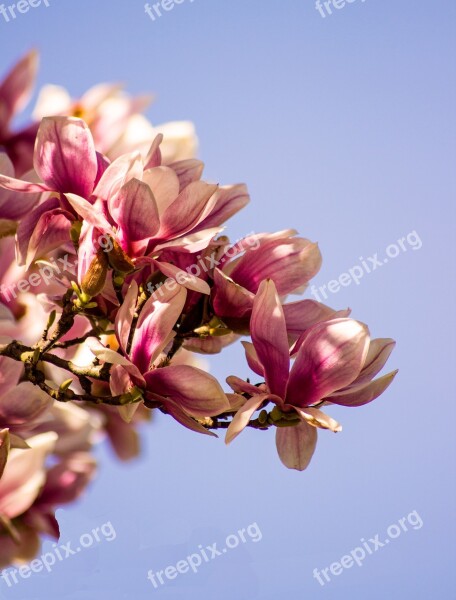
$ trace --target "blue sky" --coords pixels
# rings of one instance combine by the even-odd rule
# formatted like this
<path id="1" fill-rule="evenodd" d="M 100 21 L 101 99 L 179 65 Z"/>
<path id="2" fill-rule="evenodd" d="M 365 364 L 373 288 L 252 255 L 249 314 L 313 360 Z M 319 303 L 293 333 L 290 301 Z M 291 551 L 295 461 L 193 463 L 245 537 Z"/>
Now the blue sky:
<path id="1" fill-rule="evenodd" d="M 322 19 L 312 0 L 249 0 L 186 0 L 152 22 L 138 0 L 126 2 L 52 0 L 7 23 L 0 15 L 1 67 L 3 71 L 29 47 L 38 47 L 43 58 L 38 82 L 63 84 L 76 96 L 99 81 L 123 81 L 132 93 L 155 91 L 158 98 L 148 113 L 153 122 L 190 118 L 197 126 L 207 178 L 225 184 L 246 181 L 252 194 L 252 204 L 232 221 L 228 230 L 235 239 L 247 231 L 272 231 L 291 227 L 320 244 L 325 262 L 314 283 L 320 287 L 375 253 L 384 258 L 387 247 L 415 231 L 423 244 L 417 251 L 410 246 L 372 273 L 327 298 L 330 306 L 353 309 L 353 315 L 369 324 L 373 337 L 393 337 L 399 342 L 389 364 L 401 372 L 387 393 L 371 405 L 353 411 L 336 407 L 330 412 L 345 425 L 341 435 L 322 431 L 311 467 L 304 474 L 285 470 L 276 456 L 272 433 L 247 431 L 231 446 L 190 433 L 162 415 L 142 431 L 144 451 L 140 460 L 127 465 L 118 464 L 105 446 L 99 449 L 100 477 L 78 505 L 61 512 L 62 542 L 77 541 L 81 535 L 110 520 L 118 536 L 57 564 L 51 573 L 40 573 L 10 589 L 0 580 L 0 598 L 30 600 L 156 598 L 185 600 L 304 598 L 347 598 L 351 600 L 413 597 L 418 600 L 455 598 L 454 368 L 455 80 L 452 67 L 456 5 L 449 0 L 434 2 L 358 0 Z M 197 573 L 182 574 L 155 590 L 146 573 L 166 568 L 202 547 L 218 542 L 254 522 L 262 530 L 261 542 L 249 541 L 202 566 Z M 424 526 L 407 531 L 322 587 L 312 575 L 313 568 L 325 569 L 369 538 L 385 539 L 387 528 L 416 510 Z M 239 345 L 211 361 L 212 372 L 223 380 L 228 375 L 249 376 Z"/>

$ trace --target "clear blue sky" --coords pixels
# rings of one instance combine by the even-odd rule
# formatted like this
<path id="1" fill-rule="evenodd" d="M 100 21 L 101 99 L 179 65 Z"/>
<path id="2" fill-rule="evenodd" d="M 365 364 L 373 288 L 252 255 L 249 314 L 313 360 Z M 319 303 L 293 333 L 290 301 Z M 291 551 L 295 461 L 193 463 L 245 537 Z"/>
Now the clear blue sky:
<path id="1" fill-rule="evenodd" d="M 354 316 L 369 323 L 373 336 L 393 337 L 399 342 L 390 364 L 401 372 L 390 390 L 372 405 L 354 410 L 335 408 L 330 412 L 345 425 L 341 435 L 322 432 L 312 465 L 304 474 L 285 470 L 276 456 L 272 434 L 247 431 L 227 450 L 222 441 L 196 436 L 161 416 L 143 432 L 143 458 L 125 466 L 116 463 L 104 446 L 100 451 L 100 478 L 78 505 L 61 513 L 63 544 L 110 520 L 116 529 L 118 538 L 66 559 L 49 574 L 40 573 L 10 589 L 0 580 L 0 598 L 28 600 L 108 600 L 161 598 L 183 600 L 364 599 L 405 598 L 451 600 L 456 597 L 455 565 L 454 374 L 455 79 L 454 74 L 456 4 L 452 1 L 358 0 L 322 19 L 311 0 L 186 0 L 153 23 L 140 1 L 50 0 L 50 6 L 34 8 L 7 24 L 0 15 L 1 70 L 34 45 L 42 52 L 40 83 L 63 83 L 75 96 L 98 81 L 124 81 L 131 92 L 157 91 L 157 101 L 148 114 L 156 122 L 172 119 L 193 119 L 198 129 L 207 178 L 223 183 L 248 182 L 253 203 L 230 224 L 233 238 L 251 231 L 271 231 L 292 226 L 320 244 L 325 261 L 315 283 L 322 286 L 370 255 L 384 256 L 386 247 L 416 230 L 423 244 L 419 250 L 408 249 L 372 273 L 327 299 L 334 307 L 352 307 Z M 248 542 L 201 567 L 199 574 L 184 573 L 157 591 L 146 578 L 148 569 L 161 570 L 204 546 L 219 542 L 255 521 L 264 535 L 259 543 Z M 324 569 L 377 533 L 384 541 L 386 529 L 416 509 L 424 525 L 401 536 L 321 587 L 312 574 L 313 568 Z M 210 363 L 215 376 L 249 375 L 239 346 Z"/>

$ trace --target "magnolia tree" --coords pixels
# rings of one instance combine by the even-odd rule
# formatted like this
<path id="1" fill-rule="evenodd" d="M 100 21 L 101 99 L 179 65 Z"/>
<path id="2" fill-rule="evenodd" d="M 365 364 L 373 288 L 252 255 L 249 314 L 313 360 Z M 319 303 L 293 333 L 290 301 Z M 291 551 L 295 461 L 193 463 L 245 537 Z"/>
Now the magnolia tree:
<path id="1" fill-rule="evenodd" d="M 219 186 L 202 180 L 203 164 L 194 158 L 197 142 L 192 124 L 178 121 L 154 127 L 140 114 L 149 99 L 128 97 L 117 85 L 98 85 L 74 101 L 63 88 L 48 85 L 41 91 L 30 125 L 16 132 L 11 123 L 31 95 L 37 66 L 37 54 L 29 53 L 11 70 L 0 87 L 0 565 L 31 558 L 38 552 L 41 535 L 59 536 L 55 509 L 78 498 L 95 473 L 92 445 L 106 435 L 120 458 L 129 459 L 138 453 L 137 425 L 157 409 L 197 433 L 215 436 L 215 430 L 225 429 L 228 444 L 247 427 L 262 430 L 274 429 L 278 455 L 286 467 L 304 471 L 316 447 L 318 429 L 341 430 L 340 424 L 321 410 L 334 404 L 350 407 L 362 406 L 378 397 L 389 386 L 396 372 L 377 378 L 395 344 L 392 339 L 371 339 L 366 325 L 349 317 L 349 310 L 337 311 L 311 299 L 287 302 L 287 296 L 303 291 L 321 267 L 320 248 L 293 230 L 249 235 L 233 244 L 222 232 L 226 221 L 250 201 L 245 185 Z M 216 354 L 242 337 L 247 365 L 254 374 L 252 383 L 233 374 L 225 387 L 199 366 L 196 354 Z"/>

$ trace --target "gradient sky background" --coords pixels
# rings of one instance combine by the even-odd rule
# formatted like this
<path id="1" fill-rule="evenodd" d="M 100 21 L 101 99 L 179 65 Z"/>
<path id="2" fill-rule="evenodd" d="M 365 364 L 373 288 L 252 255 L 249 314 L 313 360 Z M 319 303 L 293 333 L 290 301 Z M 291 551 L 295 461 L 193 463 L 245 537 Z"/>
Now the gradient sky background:
<path id="1" fill-rule="evenodd" d="M 285 470 L 277 457 L 272 433 L 246 431 L 229 449 L 220 441 L 195 435 L 162 416 L 142 431 L 144 451 L 140 460 L 124 466 L 115 461 L 106 445 L 99 449 L 100 477 L 79 504 L 60 513 L 63 544 L 110 520 L 118 536 L 59 564 L 51 574 L 38 574 L 10 589 L 0 580 L 0 598 L 28 600 L 110 600 L 162 598 L 183 600 L 364 599 L 406 598 L 450 600 L 456 598 L 455 553 L 454 331 L 455 119 L 454 39 L 456 6 L 454 1 L 358 0 L 322 19 L 311 0 L 188 0 L 152 23 L 141 1 L 50 0 L 50 8 L 36 8 L 7 24 L 0 17 L 1 71 L 34 45 L 43 53 L 39 82 L 63 84 L 76 96 L 99 81 L 123 81 L 132 93 L 155 91 L 158 99 L 147 114 L 155 122 L 186 118 L 196 122 L 207 178 L 223 183 L 248 182 L 253 203 L 230 223 L 231 236 L 296 227 L 305 236 L 320 243 L 325 262 L 314 283 L 321 286 L 359 262 L 360 256 L 383 255 L 386 247 L 415 229 L 423 244 L 419 250 L 408 249 L 386 265 L 327 299 L 334 308 L 352 307 L 354 316 L 368 323 L 374 337 L 394 337 L 399 344 L 389 363 L 401 373 L 386 394 L 369 406 L 353 410 L 335 407 L 330 412 L 344 424 L 343 434 L 322 433 L 311 467 L 304 473 Z M 202 567 L 198 574 L 181 575 L 157 591 L 146 578 L 148 569 L 161 570 L 214 541 L 222 545 L 226 536 L 256 521 L 264 537 L 259 543 L 247 543 Z M 323 587 L 312 577 L 313 568 L 326 568 L 359 545 L 361 538 L 386 537 L 386 528 L 415 509 L 423 519 L 423 528 L 409 531 Z M 211 362 L 212 372 L 223 380 L 228 374 L 250 375 L 239 345 Z"/>

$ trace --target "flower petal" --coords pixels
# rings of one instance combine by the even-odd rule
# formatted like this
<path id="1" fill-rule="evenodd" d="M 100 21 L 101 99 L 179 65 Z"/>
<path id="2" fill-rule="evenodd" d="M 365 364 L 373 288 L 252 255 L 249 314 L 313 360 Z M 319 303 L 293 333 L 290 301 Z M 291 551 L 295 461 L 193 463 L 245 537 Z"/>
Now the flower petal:
<path id="1" fill-rule="evenodd" d="M 174 289 L 169 286 L 163 286 L 153 293 L 144 306 L 139 317 L 130 354 L 132 361 L 143 374 L 150 370 L 152 364 L 165 347 L 185 304 L 187 292 L 185 288 L 176 285 Z"/>
<path id="2" fill-rule="evenodd" d="M 290 374 L 286 399 L 287 403 L 295 407 L 304 407 L 317 403 L 326 396 L 352 383 L 358 376 L 364 363 L 368 351 L 369 341 L 369 335 L 367 327 L 360 322 L 350 319 L 337 319 L 316 324 L 306 332 Z"/>
<path id="3" fill-rule="evenodd" d="M 230 404 L 218 381 L 211 375 L 197 368 L 186 365 L 179 365 L 155 369 L 144 376 L 147 384 L 147 390 L 169 398 L 181 407 L 185 412 L 194 417 L 205 417 L 218 415 L 230 409 Z"/>
<path id="4" fill-rule="evenodd" d="M 129 241 L 139 241 L 152 237 L 158 230 L 160 225 L 157 204 L 154 196 L 149 186 L 136 178 L 132 178 L 121 188 L 118 195 L 110 200 L 108 204 L 110 213 L 116 223 L 121 227 L 124 238 Z"/>
<path id="5" fill-rule="evenodd" d="M 266 382 L 269 388 L 270 392 L 284 399 L 289 375 L 289 348 L 284 313 L 274 283 L 270 280 L 261 283 L 258 293 L 254 301 L 251 322 L 251 330 L 252 340 L 260 362 L 264 368 Z"/>
<path id="6" fill-rule="evenodd" d="M 311 460 L 315 450 L 317 441 L 317 429 L 308 425 L 307 423 L 303 422 L 301 424 L 291 427 L 277 428 L 276 435 L 276 445 L 280 459 L 287 468 L 302 471 L 307 468 Z"/>
<path id="7" fill-rule="evenodd" d="M 98 170 L 98 163 L 93 138 L 87 125 L 83 120 L 70 117 L 46 117 L 42 121 L 38 131 L 35 148 L 34 163 L 35 169 L 44 183 L 53 189 L 62 193 L 73 193 L 83 197 L 88 198 L 92 193 Z"/>
<path id="8" fill-rule="evenodd" d="M 39 59 L 38 54 L 34 49 L 25 55 L 11 70 L 0 85 L 0 97 L 1 101 L 0 112 L 2 119 L 7 123 L 19 112 L 25 107 L 28 102 L 34 86 L 37 72 Z"/>
<path id="9" fill-rule="evenodd" d="M 268 398 L 269 394 L 261 394 L 251 397 L 238 411 L 232 420 L 227 430 L 225 438 L 225 443 L 230 444 L 247 426 L 251 418 L 261 405 L 264 400 Z"/>
<path id="10" fill-rule="evenodd" d="M 357 385 L 350 386 L 345 390 L 332 394 L 326 398 L 326 402 L 351 407 L 358 407 L 369 403 L 378 397 L 390 386 L 398 371 L 396 370 L 373 381 Z"/>

